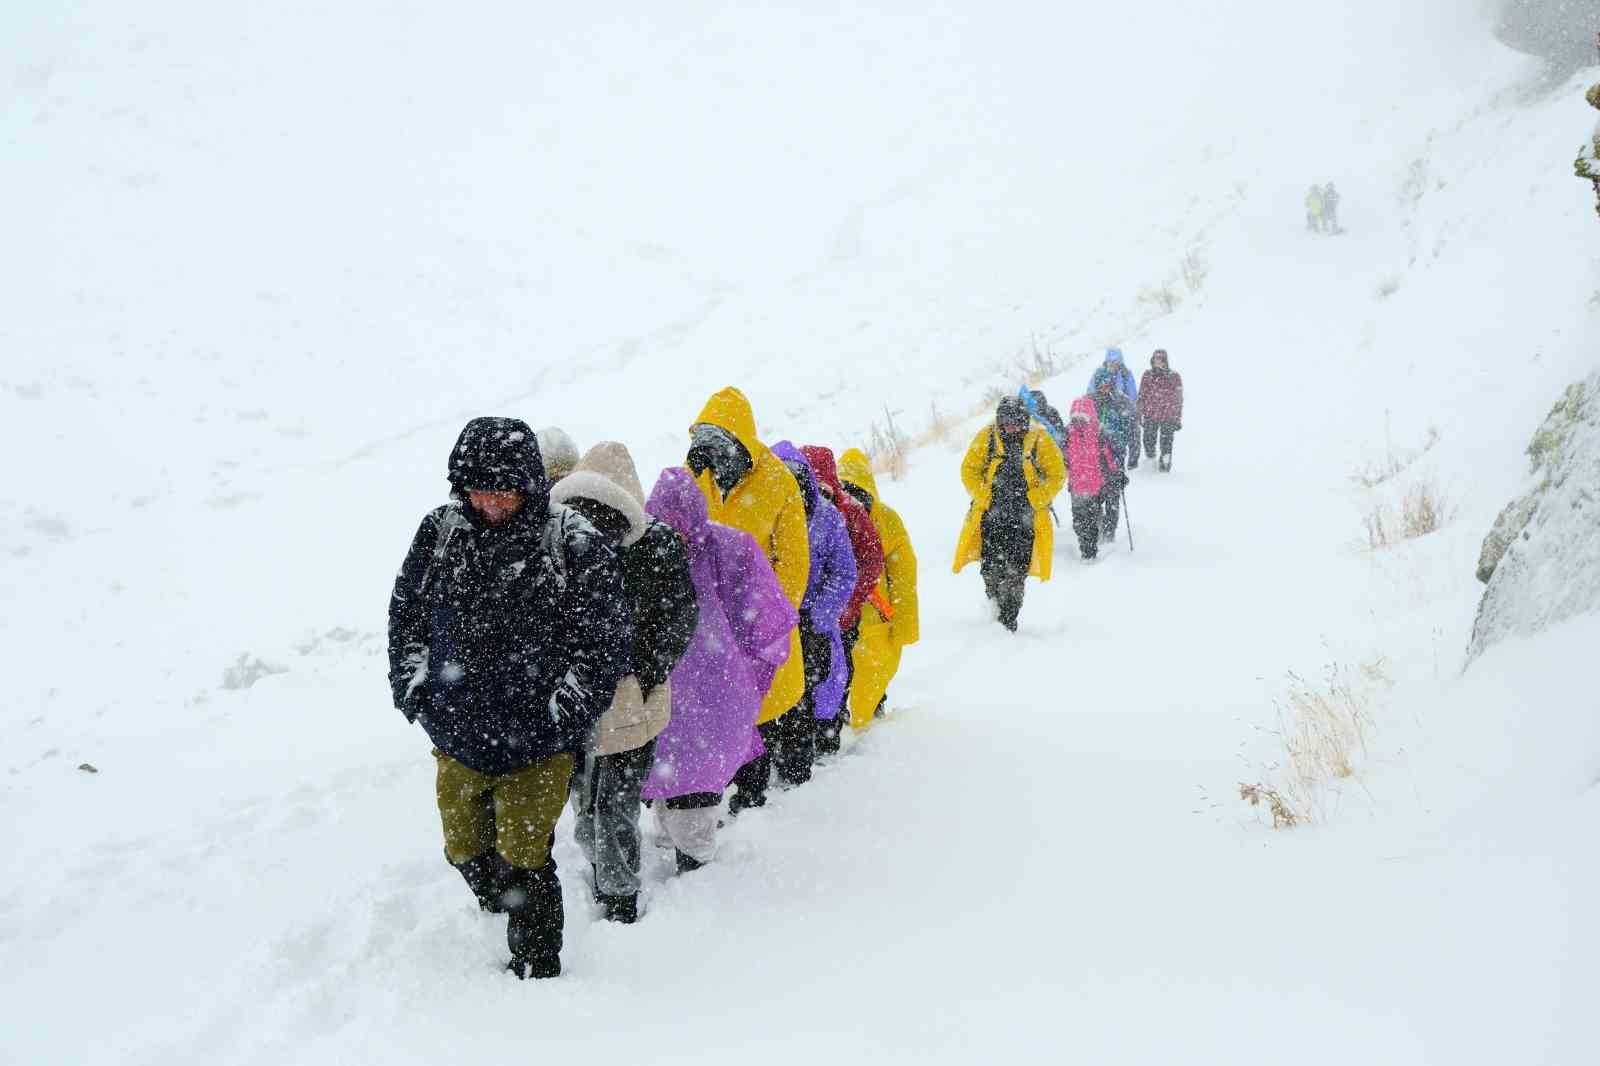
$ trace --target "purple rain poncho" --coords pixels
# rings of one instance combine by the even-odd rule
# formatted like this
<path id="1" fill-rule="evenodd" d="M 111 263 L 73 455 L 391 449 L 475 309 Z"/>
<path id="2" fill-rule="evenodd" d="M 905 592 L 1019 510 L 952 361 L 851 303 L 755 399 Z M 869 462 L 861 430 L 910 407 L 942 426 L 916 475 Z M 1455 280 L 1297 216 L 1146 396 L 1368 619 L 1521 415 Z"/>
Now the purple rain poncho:
<path id="1" fill-rule="evenodd" d="M 797 613 L 784 595 L 766 555 L 749 534 L 709 521 L 706 500 L 688 472 L 674 467 L 661 473 L 646 505 L 646 512 L 686 536 L 691 575 L 699 605 L 699 621 L 692 643 L 672 673 L 672 719 L 656 741 L 655 762 L 641 795 L 653 800 L 726 789 L 739 767 L 765 752 L 756 729 L 756 718 L 777 669 L 789 659 L 789 634 L 797 623 Z"/>
<path id="2" fill-rule="evenodd" d="M 854 552 L 843 516 L 821 495 L 815 476 L 802 452 L 791 443 L 784 440 L 772 448 L 773 454 L 786 463 L 798 463 L 801 468 L 800 487 L 807 511 L 810 566 L 807 588 L 800 609 L 809 620 L 812 631 L 830 637 L 831 665 L 829 675 L 813 690 L 814 712 L 817 719 L 830 720 L 839 712 L 845 692 L 846 662 L 839 626 L 839 619 L 854 590 L 857 574 Z"/>

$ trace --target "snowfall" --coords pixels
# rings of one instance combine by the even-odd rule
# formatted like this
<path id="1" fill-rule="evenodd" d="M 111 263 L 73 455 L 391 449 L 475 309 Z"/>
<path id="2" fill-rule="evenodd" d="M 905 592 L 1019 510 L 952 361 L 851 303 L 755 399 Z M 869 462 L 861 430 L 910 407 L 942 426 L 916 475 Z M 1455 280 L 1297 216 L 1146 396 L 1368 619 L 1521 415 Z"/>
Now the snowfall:
<path id="1" fill-rule="evenodd" d="M 793 4 L 210 4 L 76 0 L 0 11 L 0 353 L 0 628 L 9 694 L 0 709 L 0 1061 L 78 1064 L 582 1061 L 957 1062 L 1592 1064 L 1600 970 L 1600 699 L 1591 675 L 1600 617 L 1592 612 L 1468 655 L 1481 536 L 1529 478 L 1526 443 L 1564 387 L 1595 369 L 1600 290 L 1591 197 L 1569 164 L 1593 123 L 1581 97 L 1595 70 L 1556 76 L 1497 42 L 1479 5 L 1451 0 Z M 503 920 L 483 915 L 442 855 L 427 740 L 389 704 L 384 617 L 392 577 L 422 513 L 445 498 L 445 455 L 466 418 L 494 413 L 630 444 L 646 474 L 682 460 L 688 426 L 709 394 L 731 383 L 750 395 L 765 439 L 861 446 L 891 422 L 917 445 L 882 495 L 905 516 L 921 562 L 922 634 L 890 692 L 890 712 L 803 786 L 725 828 L 714 864 L 679 878 L 648 814 L 641 923 L 599 921 L 565 817 L 556 837 L 567 909 L 563 977 L 521 984 L 504 974 Z M 1173 471 L 1136 470 L 1118 543 L 1086 566 L 1063 534 L 1051 583 L 1031 583 L 1017 636 L 991 620 L 975 570 L 949 571 L 965 506 L 957 462 L 996 392 L 1031 379 L 1064 408 L 1111 342 L 1140 370 L 1164 346 L 1189 393 Z M 1294 695 L 1347 683 L 1367 723 L 1348 772 L 1313 788 L 1293 829 L 1240 800 L 1240 785 L 1284 783 Z M 1364 526 L 1425 485 L 1449 506 L 1439 531 L 1374 551 Z M 1342 236 L 1306 232 L 1304 190 L 1330 180 L 1342 191 Z"/>

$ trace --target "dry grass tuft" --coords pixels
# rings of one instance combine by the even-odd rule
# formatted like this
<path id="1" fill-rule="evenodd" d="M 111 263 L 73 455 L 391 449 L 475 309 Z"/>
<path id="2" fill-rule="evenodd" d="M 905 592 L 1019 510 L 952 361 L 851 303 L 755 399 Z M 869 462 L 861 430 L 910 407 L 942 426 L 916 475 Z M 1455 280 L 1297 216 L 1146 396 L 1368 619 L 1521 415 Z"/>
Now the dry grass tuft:
<path id="1" fill-rule="evenodd" d="M 1277 790 L 1260 783 L 1250 784 L 1240 782 L 1239 788 L 1240 798 L 1251 806 L 1258 808 L 1265 804 L 1270 811 L 1274 829 L 1294 828 L 1305 820 L 1303 815 L 1293 809 Z"/>
<path id="2" fill-rule="evenodd" d="M 1365 488 L 1374 488 L 1395 478 L 1436 446 L 1440 438 L 1438 427 L 1429 427 L 1423 445 L 1409 451 L 1396 451 L 1391 440 L 1386 446 L 1384 456 L 1361 464 L 1350 477 Z"/>
<path id="3" fill-rule="evenodd" d="M 1407 539 L 1423 536 L 1434 532 L 1441 528 L 1449 518 L 1453 510 L 1452 505 L 1445 499 L 1435 483 L 1430 480 L 1425 480 L 1412 485 L 1403 498 L 1401 508 L 1402 532 Z"/>
<path id="4" fill-rule="evenodd" d="M 911 446 L 911 442 L 895 420 L 893 412 L 885 408 L 883 423 L 873 422 L 871 429 L 867 453 L 873 469 L 893 480 L 899 480 L 906 472 Z"/>
<path id="5" fill-rule="evenodd" d="M 1379 691 L 1390 684 L 1385 660 L 1380 657 L 1352 668 L 1336 663 L 1330 664 L 1323 680 L 1315 684 L 1291 672 L 1289 689 L 1275 704 L 1279 726 L 1272 731 L 1282 744 L 1284 761 L 1270 765 L 1255 784 L 1240 783 L 1240 798 L 1255 809 L 1265 804 L 1272 814 L 1273 828 L 1287 828 L 1323 820 L 1329 795 L 1337 794 L 1343 783 L 1355 779 L 1368 753 L 1368 744 L 1374 725 L 1372 704 Z"/>

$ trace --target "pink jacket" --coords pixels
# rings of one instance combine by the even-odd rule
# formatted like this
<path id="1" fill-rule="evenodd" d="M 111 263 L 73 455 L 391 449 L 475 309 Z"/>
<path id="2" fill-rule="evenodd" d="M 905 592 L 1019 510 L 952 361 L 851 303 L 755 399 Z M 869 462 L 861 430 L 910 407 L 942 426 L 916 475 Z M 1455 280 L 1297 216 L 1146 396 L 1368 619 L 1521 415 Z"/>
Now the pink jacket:
<path id="1" fill-rule="evenodd" d="M 1119 466 L 1113 450 L 1100 431 L 1097 411 L 1091 397 L 1083 396 L 1073 401 L 1070 411 L 1066 457 L 1068 469 L 1068 490 L 1074 496 L 1096 496 L 1104 486 L 1107 474 L 1118 470 Z"/>

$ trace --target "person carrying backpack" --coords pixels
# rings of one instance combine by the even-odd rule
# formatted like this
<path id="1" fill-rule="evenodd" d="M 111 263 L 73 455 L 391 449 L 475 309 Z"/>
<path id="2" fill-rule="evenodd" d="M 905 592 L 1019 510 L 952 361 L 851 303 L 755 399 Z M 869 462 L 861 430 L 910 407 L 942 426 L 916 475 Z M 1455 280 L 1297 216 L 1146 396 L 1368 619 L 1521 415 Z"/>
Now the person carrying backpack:
<path id="1" fill-rule="evenodd" d="M 1115 386 L 1113 376 L 1103 367 L 1094 373 L 1090 398 L 1096 408 L 1101 434 L 1110 446 L 1117 459 L 1099 496 L 1101 504 L 1101 535 L 1103 540 L 1114 541 L 1117 530 L 1122 492 L 1127 485 L 1127 476 L 1122 464 L 1130 449 L 1137 451 L 1138 443 L 1134 434 L 1136 417 L 1131 402 Z"/>
<path id="2" fill-rule="evenodd" d="M 1106 351 L 1102 367 L 1092 373 L 1089 388 L 1090 395 L 1095 392 L 1095 376 L 1102 372 L 1109 374 L 1116 392 L 1125 398 L 1130 415 L 1127 427 L 1116 434 L 1114 442 L 1124 449 L 1119 454 L 1119 462 L 1127 469 L 1137 468 L 1139 457 L 1138 437 L 1139 431 L 1137 410 L 1138 388 L 1131 370 L 1126 366 L 1122 349 L 1113 346 Z"/>
<path id="3" fill-rule="evenodd" d="M 1324 206 L 1322 189 L 1314 183 L 1310 188 L 1305 198 L 1307 226 L 1308 231 L 1319 232 L 1323 229 L 1323 218 Z"/>
<path id="4" fill-rule="evenodd" d="M 1340 197 L 1333 182 L 1329 181 L 1321 191 L 1322 207 L 1322 212 L 1325 228 L 1330 232 L 1336 234 L 1342 232 L 1338 220 L 1338 210 Z"/>
<path id="5" fill-rule="evenodd" d="M 1049 505 L 1065 483 L 1066 472 L 1061 453 L 1045 429 L 1031 426 L 1028 413 L 1020 398 L 1007 396 L 999 402 L 994 426 L 980 430 L 969 446 L 961 466 L 962 481 L 972 500 L 958 544 L 953 569 L 957 573 L 972 561 L 980 561 L 986 596 L 996 605 L 998 621 L 1015 633 L 1028 575 L 1050 580 L 1054 525 Z"/>
<path id="6" fill-rule="evenodd" d="M 777 457 L 758 439 L 752 406 L 741 391 L 730 386 L 713 395 L 692 427 L 686 465 L 706 499 L 710 519 L 751 534 L 767 555 L 786 597 L 798 613 L 806 591 L 810 566 L 810 550 L 805 510 L 798 483 Z M 805 691 L 804 661 L 798 627 L 791 632 L 791 653 L 776 673 L 764 700 L 758 724 L 768 725 L 801 705 Z M 767 782 L 755 780 L 771 763 L 761 762 L 737 780 L 739 788 L 729 806 L 730 813 L 764 803 Z"/>
<path id="7" fill-rule="evenodd" d="M 389 605 L 389 678 L 395 706 L 425 730 L 434 747 L 437 798 L 447 859 L 456 867 L 484 910 L 508 915 L 509 970 L 521 979 L 559 976 L 563 920 L 562 891 L 550 846 L 574 764 L 627 668 L 635 629 L 620 562 L 609 542 L 577 512 L 550 505 L 542 459 L 532 430 L 520 419 L 476 417 L 462 431 L 449 457 L 450 502 L 424 516 L 396 577 Z"/>
<path id="8" fill-rule="evenodd" d="M 610 707 L 597 723 L 587 754 L 579 761 L 571 783 L 575 838 L 593 870 L 595 896 L 606 920 L 627 924 L 637 921 L 641 862 L 639 825 L 641 790 L 653 764 L 656 739 L 670 719 L 672 702 L 669 678 L 690 643 L 698 622 L 698 609 L 685 546 L 675 530 L 645 514 L 643 493 L 634 463 L 624 444 L 603 441 L 589 450 L 570 473 L 552 486 L 550 500 L 584 515 L 618 551 L 635 622 L 629 673 L 621 679 Z"/>
<path id="9" fill-rule="evenodd" d="M 671 718 L 655 743 L 655 758 L 641 795 L 654 803 L 658 820 L 674 844 L 679 873 L 695 870 L 714 858 L 719 805 L 737 770 L 765 752 L 755 723 L 775 673 L 788 658 L 798 615 L 783 591 L 764 552 L 749 534 L 709 520 L 706 500 L 687 471 L 673 467 L 661 473 L 645 507 L 648 514 L 671 527 L 684 542 L 698 605 L 698 624 L 693 639 L 671 676 Z"/>
<path id="10" fill-rule="evenodd" d="M 815 736 L 818 756 L 832 755 L 840 750 L 842 729 L 848 717 L 844 704 L 854 673 L 854 649 L 859 639 L 862 609 L 878 584 L 885 568 L 881 538 L 866 507 L 842 487 L 833 451 L 825 446 L 807 445 L 800 449 L 815 475 L 823 498 L 838 510 L 845 522 L 856 566 L 856 582 L 840 616 L 839 623 L 843 661 L 817 695 L 818 728 Z"/>
<path id="11" fill-rule="evenodd" d="M 1156 349 L 1151 358 L 1151 368 L 1143 374 L 1139 395 L 1139 411 L 1143 427 L 1143 446 L 1147 457 L 1156 458 L 1159 443 L 1158 471 L 1169 472 L 1171 468 L 1174 434 L 1182 428 L 1183 388 L 1181 376 L 1170 369 L 1168 354 L 1165 349 Z"/>
<path id="12" fill-rule="evenodd" d="M 1071 498 L 1072 525 L 1079 544 L 1081 557 L 1087 562 L 1097 558 L 1104 509 L 1102 496 L 1120 476 L 1115 450 L 1100 430 L 1099 417 L 1092 399 L 1086 395 L 1074 401 L 1071 408 L 1067 452 L 1068 488 Z"/>
<path id="13" fill-rule="evenodd" d="M 864 731 L 886 706 L 886 692 L 899 668 L 904 649 L 920 640 L 917 560 L 906 526 L 898 513 L 881 499 L 868 456 L 862 450 L 853 448 L 840 455 L 839 472 L 843 489 L 865 507 L 882 543 L 883 573 L 862 609 L 858 638 L 851 656 L 852 671 L 848 699 L 851 728 Z"/>

